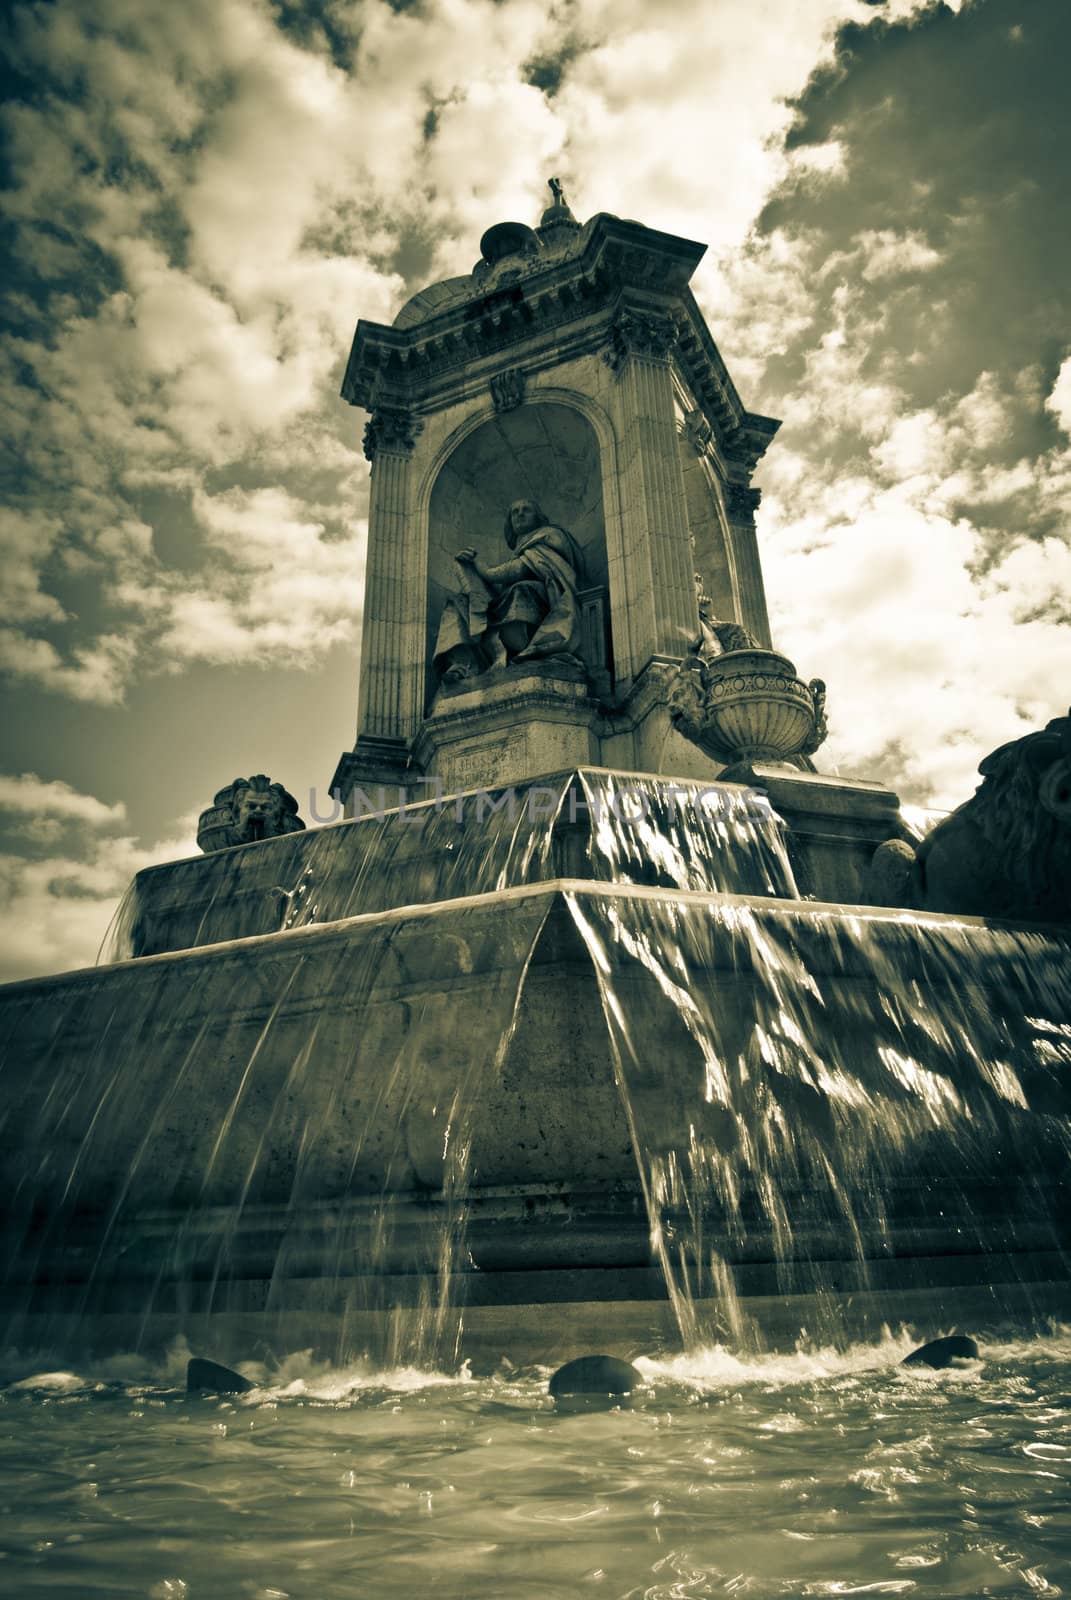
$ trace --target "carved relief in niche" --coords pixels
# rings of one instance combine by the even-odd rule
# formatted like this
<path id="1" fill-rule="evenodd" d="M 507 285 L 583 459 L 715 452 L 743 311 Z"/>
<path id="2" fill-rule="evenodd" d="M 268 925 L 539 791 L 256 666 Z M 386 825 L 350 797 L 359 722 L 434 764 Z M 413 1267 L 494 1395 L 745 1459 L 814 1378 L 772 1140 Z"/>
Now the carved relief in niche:
<path id="1" fill-rule="evenodd" d="M 509 369 L 492 377 L 490 384 L 491 397 L 495 411 L 499 413 L 513 409 L 520 405 L 525 398 L 526 380 L 525 373 L 519 369 Z"/>

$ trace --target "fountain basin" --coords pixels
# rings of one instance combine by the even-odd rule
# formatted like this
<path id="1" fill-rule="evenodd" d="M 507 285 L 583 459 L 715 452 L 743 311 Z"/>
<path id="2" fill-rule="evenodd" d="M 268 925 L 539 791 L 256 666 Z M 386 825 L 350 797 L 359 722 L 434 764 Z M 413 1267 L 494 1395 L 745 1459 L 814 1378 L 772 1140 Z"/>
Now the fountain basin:
<path id="1" fill-rule="evenodd" d="M 347 821 L 144 869 L 136 875 L 107 946 L 105 961 L 162 954 L 476 892 L 568 877 L 610 881 L 615 875 L 646 886 L 715 888 L 725 892 L 796 898 L 796 890 L 817 900 L 853 902 L 860 894 L 876 845 L 900 833 L 896 795 L 877 784 L 843 780 L 755 762 L 738 782 L 701 782 L 602 769 L 580 769 L 550 774 L 518 789 L 483 790 L 398 804 L 398 790 L 387 787 L 365 796 L 363 813 Z M 725 839 L 711 838 L 712 829 L 676 829 L 680 859 L 672 871 L 638 833 L 629 859 L 608 860 L 591 819 L 600 794 L 620 809 L 632 801 L 648 806 L 655 828 L 664 826 L 669 806 L 705 806 Z"/>
<path id="2" fill-rule="evenodd" d="M 516 786 L 427 797 L 422 787 L 416 798 L 389 785 L 358 793 L 359 814 L 350 820 L 148 868 L 136 875 L 110 942 L 109 961 L 193 948 L 464 895 L 567 877 L 606 881 L 616 876 L 653 886 L 698 886 L 796 899 L 796 887 L 779 819 L 758 785 L 702 783 L 599 769 L 571 769 Z M 628 818 L 635 818 L 627 857 L 607 855 L 607 839 L 618 845 L 630 832 Z M 651 846 L 655 834 L 674 843 L 661 860 Z M 706 825 L 679 825 L 688 811 Z"/>
<path id="3" fill-rule="evenodd" d="M 10 1195 L 4 1304 L 12 1342 L 123 1347 L 186 1332 L 229 1360 L 252 1335 L 312 1344 L 331 1357 L 428 1335 L 471 1354 L 564 1360 L 590 1342 L 624 1351 L 679 1338 L 649 1220 L 651 1174 L 670 1186 L 657 1205 L 665 1237 L 699 1236 L 729 1275 L 720 1287 L 696 1270 L 691 1297 L 710 1330 L 726 1333 L 727 1296 L 768 1333 L 850 1315 L 859 1333 L 934 1292 L 994 1316 L 1050 1315 L 1067 1293 L 1066 1029 L 1054 976 L 1067 975 L 1067 934 L 994 928 L 970 920 L 560 880 L 12 985 L 0 997 L 8 1103 L 0 1170 Z M 700 1091 L 704 1063 L 688 1013 L 666 1002 L 664 983 L 623 945 L 608 957 L 628 1050 L 607 1031 L 600 982 L 582 928 L 624 928 L 636 950 L 668 921 L 682 931 L 692 990 L 713 1004 L 724 1061 L 750 1062 L 755 1135 L 779 1117 L 796 1139 L 777 1172 L 783 1220 L 764 1208 L 761 1189 L 773 1170 L 738 1160 L 738 1206 L 673 1166 L 698 1141 L 727 1150 L 738 1135 Z M 828 1082 L 808 1081 L 803 1058 L 761 1072 L 761 1037 L 781 1004 L 770 977 L 796 951 L 814 987 L 795 1019 L 824 1018 Z M 810 1162 L 829 1140 L 842 1147 L 852 1192 L 816 1200 Z M 887 998 L 893 980 L 921 996 L 926 1010 L 896 1018 Z M 973 1041 L 988 1078 L 956 1032 L 966 1013 L 991 1020 Z M 992 1040 L 998 1037 L 1027 1102 L 1008 1099 Z M 976 1098 L 969 1137 L 939 1107 Z M 887 1143 L 858 1144 L 869 1118 Z"/>

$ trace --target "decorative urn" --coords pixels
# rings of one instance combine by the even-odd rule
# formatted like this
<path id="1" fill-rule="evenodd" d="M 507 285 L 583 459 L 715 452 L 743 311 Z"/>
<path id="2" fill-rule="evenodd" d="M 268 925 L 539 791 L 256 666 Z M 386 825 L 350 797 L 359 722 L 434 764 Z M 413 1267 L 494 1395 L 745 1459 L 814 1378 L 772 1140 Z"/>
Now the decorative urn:
<path id="1" fill-rule="evenodd" d="M 729 650 L 706 660 L 693 656 L 682 668 L 673 697 L 671 713 L 678 729 L 714 759 L 726 764 L 750 760 L 786 762 L 815 753 L 825 738 L 827 729 L 824 713 L 825 687 L 821 680 L 802 681 L 790 659 L 759 647 Z"/>

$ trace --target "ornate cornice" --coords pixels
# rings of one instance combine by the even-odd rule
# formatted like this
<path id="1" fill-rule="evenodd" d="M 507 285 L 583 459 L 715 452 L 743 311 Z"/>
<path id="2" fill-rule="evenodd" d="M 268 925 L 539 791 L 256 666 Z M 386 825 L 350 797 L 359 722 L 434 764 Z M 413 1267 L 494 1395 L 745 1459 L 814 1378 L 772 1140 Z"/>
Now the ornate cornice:
<path id="1" fill-rule="evenodd" d="M 423 422 L 403 408 L 381 407 L 374 411 L 364 430 L 363 443 L 364 454 L 369 461 L 374 461 L 381 451 L 404 456 L 411 454 L 417 437 L 423 428 Z"/>
<path id="2" fill-rule="evenodd" d="M 747 411 L 742 402 L 709 329 L 690 290 L 683 294 L 683 314 L 677 318 L 678 336 L 675 358 L 698 406 L 712 425 L 719 451 L 725 460 L 741 467 L 750 475 L 780 427 L 780 420 Z"/>
<path id="3" fill-rule="evenodd" d="M 473 274 L 470 293 L 452 294 L 440 312 L 431 312 L 414 323 L 392 327 L 364 321 L 358 323 L 342 387 L 343 398 L 368 410 L 377 403 L 384 388 L 405 398 L 420 399 L 440 374 L 509 345 L 614 304 L 630 289 L 661 297 L 685 294 L 689 280 L 706 246 L 602 214 L 585 225 L 579 248 L 564 255 L 546 251 L 519 265 L 508 261 L 508 278 Z"/>
<path id="4" fill-rule="evenodd" d="M 455 281 L 460 287 L 416 319 L 393 326 L 359 321 L 341 390 L 346 401 L 364 408 L 429 413 L 466 398 L 509 370 L 523 370 L 529 378 L 568 359 L 605 350 L 610 364 L 619 364 L 629 349 L 648 359 L 665 358 L 659 346 L 671 341 L 671 359 L 712 430 L 714 451 L 734 475 L 749 476 L 779 427 L 777 420 L 747 412 L 687 283 L 704 252 L 703 245 L 602 214 L 587 222 L 569 252 L 537 251 L 518 266 L 511 258 L 492 271 Z M 640 347 L 652 323 L 660 331 Z"/>
<path id="5" fill-rule="evenodd" d="M 741 466 L 749 474 L 753 471 L 765 452 L 780 426 L 780 421 L 745 411 L 739 424 L 727 432 L 724 440 L 723 449 L 726 458 Z"/>
<path id="6" fill-rule="evenodd" d="M 748 522 L 753 520 L 761 499 L 761 489 L 747 484 L 730 482 L 725 485 L 725 501 L 727 515 L 731 521 Z"/>

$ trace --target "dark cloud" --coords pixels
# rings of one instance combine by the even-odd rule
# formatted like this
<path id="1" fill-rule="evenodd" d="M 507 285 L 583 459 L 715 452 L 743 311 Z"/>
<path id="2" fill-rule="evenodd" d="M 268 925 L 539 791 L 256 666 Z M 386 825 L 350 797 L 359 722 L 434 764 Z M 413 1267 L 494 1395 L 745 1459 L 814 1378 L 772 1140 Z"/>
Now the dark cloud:
<path id="1" fill-rule="evenodd" d="M 1071 669 L 1071 449 L 1071 283 L 1066 268 L 1071 229 L 1067 150 L 1071 130 L 1063 70 L 1071 44 L 1071 9 L 1035 0 L 976 0 L 957 10 L 933 4 L 900 23 L 881 16 L 840 29 L 833 54 L 793 103 L 795 118 L 784 142 L 789 169 L 760 212 L 746 246 L 718 264 L 733 287 L 723 345 L 754 376 L 748 402 L 786 420 L 761 473 L 766 491 L 760 525 L 775 634 L 783 648 L 829 681 L 832 735 L 824 756 L 845 771 L 885 779 L 908 800 L 949 805 L 965 797 L 984 750 L 1044 722 L 1062 708 L 1055 687 Z"/>
<path id="2" fill-rule="evenodd" d="M 356 9 L 339 3 L 335 0 L 269 0 L 279 30 L 308 49 L 327 54 L 337 67 L 347 70 L 351 64 L 359 33 Z"/>
<path id="3" fill-rule="evenodd" d="M 549 96 L 554 96 L 558 91 L 570 65 L 582 55 L 583 47 L 579 39 L 571 38 L 553 53 L 534 59 L 523 68 L 524 80 Z"/>
<path id="4" fill-rule="evenodd" d="M 1067 62 L 1071 54 L 1071 8 L 1048 0 L 987 0 L 956 14 L 941 4 L 909 23 L 874 22 L 841 29 L 834 64 L 816 74 L 797 103 L 797 120 L 785 143 L 794 151 L 840 138 L 850 154 L 845 181 L 829 185 L 795 184 L 774 197 L 760 216 L 759 228 L 813 234 L 812 268 L 843 250 L 864 230 L 916 228 L 943 257 L 941 267 L 920 286 L 876 285 L 871 299 L 885 314 L 886 337 L 870 365 L 888 357 L 890 349 L 916 358 L 908 378 L 913 399 L 925 405 L 950 389 L 967 389 L 982 370 L 1011 370 L 1038 358 L 1050 383 L 1058 367 L 1068 324 L 1071 239 L 1071 165 L 1068 161 Z M 839 282 L 836 273 L 825 284 L 827 299 Z M 925 301 L 935 307 L 926 327 Z"/>

